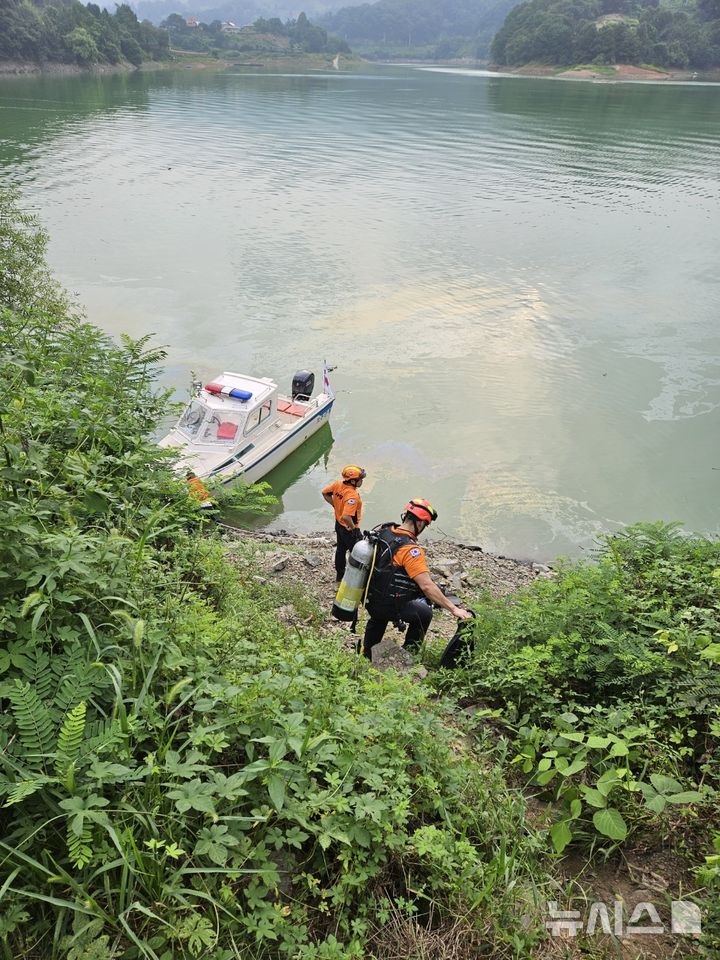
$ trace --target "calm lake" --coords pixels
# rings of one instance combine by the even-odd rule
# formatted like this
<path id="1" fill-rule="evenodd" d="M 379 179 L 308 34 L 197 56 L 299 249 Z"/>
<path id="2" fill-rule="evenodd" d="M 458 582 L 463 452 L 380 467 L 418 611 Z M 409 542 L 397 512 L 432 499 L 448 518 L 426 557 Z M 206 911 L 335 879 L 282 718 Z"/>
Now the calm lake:
<path id="1" fill-rule="evenodd" d="M 680 519 L 693 531 L 720 532 L 720 87 L 700 84 L 614 84 L 488 76 L 463 70 L 377 67 L 359 73 L 163 72 L 100 77 L 0 78 L 0 184 L 15 184 L 51 234 L 50 263 L 96 324 L 113 335 L 153 333 L 169 352 L 164 379 L 184 398 L 192 370 L 206 379 L 224 369 L 274 377 L 288 391 L 294 370 L 307 367 L 321 377 L 323 358 L 338 368 L 331 376 L 337 399 L 330 427 L 270 477 L 281 498 L 270 524 L 299 532 L 332 527 L 320 490 L 347 461 L 366 465 L 366 524 L 395 518 L 409 496 L 428 497 L 441 514 L 437 531 L 509 555 L 544 559 L 589 551 L 599 534 L 635 520 Z"/>

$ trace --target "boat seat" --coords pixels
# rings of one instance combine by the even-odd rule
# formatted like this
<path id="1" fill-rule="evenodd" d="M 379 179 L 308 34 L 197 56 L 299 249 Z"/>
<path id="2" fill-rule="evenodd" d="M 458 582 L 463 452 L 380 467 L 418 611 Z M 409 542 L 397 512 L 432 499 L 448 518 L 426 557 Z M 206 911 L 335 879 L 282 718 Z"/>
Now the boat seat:
<path id="1" fill-rule="evenodd" d="M 301 406 L 285 400 L 277 400 L 277 406 L 278 412 L 285 413 L 293 416 L 302 417 L 307 413 L 307 408 Z"/>
<path id="2" fill-rule="evenodd" d="M 216 435 L 217 439 L 234 439 L 237 433 L 238 428 L 238 424 L 228 421 L 222 421 L 218 427 Z"/>

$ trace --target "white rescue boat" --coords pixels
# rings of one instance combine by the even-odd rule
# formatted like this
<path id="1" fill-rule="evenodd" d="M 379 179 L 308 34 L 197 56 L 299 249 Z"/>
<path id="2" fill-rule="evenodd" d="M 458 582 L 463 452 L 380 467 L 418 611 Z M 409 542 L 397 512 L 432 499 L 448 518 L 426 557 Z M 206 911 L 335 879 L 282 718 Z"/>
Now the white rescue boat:
<path id="1" fill-rule="evenodd" d="M 322 392 L 313 398 L 314 374 L 301 370 L 293 377 L 291 398 L 279 395 L 277 384 L 268 378 L 256 378 L 227 371 L 198 389 L 186 407 L 176 425 L 160 442 L 159 446 L 178 448 L 182 453 L 176 469 L 184 473 L 192 471 L 200 478 L 218 478 L 225 482 L 240 478 L 249 484 L 261 479 L 328 421 L 335 398 L 325 372 Z"/>

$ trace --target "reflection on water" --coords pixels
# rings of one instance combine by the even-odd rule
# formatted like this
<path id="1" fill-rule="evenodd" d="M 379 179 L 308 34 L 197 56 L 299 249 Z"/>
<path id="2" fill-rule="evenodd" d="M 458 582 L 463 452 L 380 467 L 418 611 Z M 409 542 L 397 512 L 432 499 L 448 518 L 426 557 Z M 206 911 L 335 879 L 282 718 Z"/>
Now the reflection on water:
<path id="1" fill-rule="evenodd" d="M 273 526 L 302 530 L 330 528 L 319 490 L 348 462 L 361 462 L 369 471 L 365 500 L 367 525 L 394 518 L 410 496 L 428 497 L 440 511 L 439 531 L 507 553 L 544 557 L 588 547 L 599 532 L 636 519 L 683 519 L 694 529 L 717 532 L 717 437 L 720 424 L 720 337 L 717 332 L 720 193 L 720 99 L 717 88 L 548 81 L 386 67 L 356 73 L 306 74 L 166 72 L 102 78 L 0 80 L 0 180 L 18 182 L 49 229 L 51 262 L 97 323 L 109 332 L 153 333 L 169 349 L 165 383 L 184 388 L 191 369 L 201 378 L 229 368 L 274 378 L 287 390 L 293 370 L 335 364 L 334 446 L 285 487 Z"/>
<path id="2" fill-rule="evenodd" d="M 286 509 L 283 498 L 286 491 L 307 476 L 320 461 L 327 468 L 329 456 L 333 443 L 333 439 L 330 424 L 326 423 L 297 450 L 284 460 L 263 479 L 269 484 L 273 495 L 277 498 L 277 502 L 261 515 L 241 510 L 226 510 L 221 519 L 229 525 L 247 529 L 260 529 L 271 525 L 274 520 L 282 517 Z"/>

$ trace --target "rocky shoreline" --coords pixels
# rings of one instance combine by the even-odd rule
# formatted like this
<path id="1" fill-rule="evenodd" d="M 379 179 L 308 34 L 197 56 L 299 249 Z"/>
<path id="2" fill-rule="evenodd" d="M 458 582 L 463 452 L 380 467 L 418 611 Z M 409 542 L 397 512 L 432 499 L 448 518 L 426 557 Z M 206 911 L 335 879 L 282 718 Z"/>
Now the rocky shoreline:
<path id="1" fill-rule="evenodd" d="M 296 536 L 283 530 L 270 532 L 243 530 L 221 525 L 223 541 L 230 561 L 261 586 L 267 583 L 290 585 L 315 601 L 328 614 L 321 632 L 337 637 L 348 648 L 354 646 L 356 637 L 350 633 L 349 624 L 339 623 L 329 615 L 337 587 L 334 566 L 335 537 L 327 531 Z M 506 596 L 538 579 L 555 576 L 551 566 L 531 561 L 524 561 L 486 553 L 479 546 L 441 539 L 424 541 L 431 574 L 444 593 L 458 595 L 463 603 L 470 605 L 484 595 Z M 429 638 L 446 642 L 455 632 L 456 620 L 448 614 L 438 611 L 433 619 Z M 301 627 L 305 620 L 291 602 L 277 610 L 280 619 L 289 624 Z M 400 638 L 391 628 L 387 634 L 393 646 Z"/>

